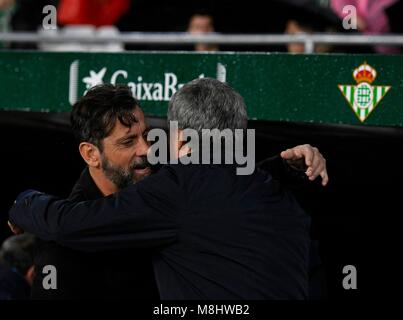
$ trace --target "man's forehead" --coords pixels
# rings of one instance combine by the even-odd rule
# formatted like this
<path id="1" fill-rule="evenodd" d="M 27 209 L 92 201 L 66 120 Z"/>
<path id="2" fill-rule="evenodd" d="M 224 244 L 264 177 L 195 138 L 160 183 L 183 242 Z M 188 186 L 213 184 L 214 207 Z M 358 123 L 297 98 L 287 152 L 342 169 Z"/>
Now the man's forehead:
<path id="1" fill-rule="evenodd" d="M 145 118 L 142 110 L 138 107 L 136 107 L 136 108 L 133 112 L 134 117 L 135 115 L 136 122 L 131 123 L 131 126 L 127 126 L 121 123 L 119 119 L 116 119 L 114 128 L 113 128 L 111 133 L 110 136 L 119 136 L 126 135 L 131 133 L 135 133 L 139 130 L 144 130 L 147 126 L 145 122 Z"/>
<path id="2" fill-rule="evenodd" d="M 130 113 L 134 116 L 135 120 L 132 125 L 143 126 L 145 125 L 145 119 L 144 114 L 141 108 L 137 107 Z M 123 126 L 127 127 L 118 120 L 120 119 L 116 119 L 116 121 L 117 121 L 115 125 L 117 125 L 119 124 Z"/>
<path id="3" fill-rule="evenodd" d="M 193 22 L 204 23 L 208 22 L 209 24 L 212 20 L 213 19 L 209 16 L 200 15 L 193 17 Z"/>

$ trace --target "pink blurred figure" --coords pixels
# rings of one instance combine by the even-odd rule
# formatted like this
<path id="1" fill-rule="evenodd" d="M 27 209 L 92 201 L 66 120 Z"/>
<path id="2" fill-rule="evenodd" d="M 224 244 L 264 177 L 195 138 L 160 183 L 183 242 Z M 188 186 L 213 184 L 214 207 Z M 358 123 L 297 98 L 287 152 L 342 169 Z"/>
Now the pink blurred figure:
<path id="1" fill-rule="evenodd" d="M 389 21 L 384 9 L 387 9 L 399 0 L 331 0 L 331 6 L 333 10 L 340 18 L 344 18 L 348 14 L 343 12 L 343 8 L 348 5 L 353 5 L 357 11 L 357 22 L 358 30 L 365 34 L 381 34 L 390 32 Z M 398 49 L 390 47 L 378 46 L 374 49 L 380 53 L 396 53 L 400 52 Z"/>

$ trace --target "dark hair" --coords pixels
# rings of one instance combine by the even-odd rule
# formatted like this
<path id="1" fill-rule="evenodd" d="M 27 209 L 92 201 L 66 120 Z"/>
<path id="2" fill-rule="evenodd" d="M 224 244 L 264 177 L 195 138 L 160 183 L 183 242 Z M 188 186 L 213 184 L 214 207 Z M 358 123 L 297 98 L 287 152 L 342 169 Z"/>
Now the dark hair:
<path id="1" fill-rule="evenodd" d="M 247 129 L 247 113 L 244 101 L 240 94 L 228 85 L 212 78 L 198 78 L 186 84 L 174 94 L 169 103 L 168 112 L 168 121 L 177 121 L 179 129 L 191 128 L 201 132 L 202 129 L 217 129 L 221 130 L 228 129 Z"/>
<path id="2" fill-rule="evenodd" d="M 191 19 L 196 16 L 210 17 L 212 21 L 214 20 L 213 15 L 210 10 L 204 9 L 200 9 L 192 13 L 189 19 L 189 23 Z"/>
<path id="3" fill-rule="evenodd" d="M 33 259 L 35 243 L 35 238 L 32 234 L 24 233 L 24 234 L 12 236 L 6 239 L 3 243 L 0 250 L 0 263 L 9 267 L 10 268 L 15 268 L 24 276 L 28 270 L 33 264 Z"/>
<path id="4" fill-rule="evenodd" d="M 215 29 L 215 20 L 213 14 L 209 12 L 211 11 L 201 9 L 199 10 L 194 12 L 190 17 L 187 24 L 187 29 L 189 28 L 191 23 L 193 19 L 193 18 L 197 16 L 206 17 L 210 18 L 211 23 L 214 29 Z"/>
<path id="5" fill-rule="evenodd" d="M 89 142 L 95 145 L 102 151 L 102 140 L 110 134 L 114 127 L 117 119 L 125 126 L 129 127 L 138 120 L 133 116 L 133 110 L 140 105 L 133 96 L 129 87 L 124 85 L 101 84 L 92 88 L 77 102 L 73 105 L 70 119 L 73 132 L 76 138 L 80 142 Z"/>

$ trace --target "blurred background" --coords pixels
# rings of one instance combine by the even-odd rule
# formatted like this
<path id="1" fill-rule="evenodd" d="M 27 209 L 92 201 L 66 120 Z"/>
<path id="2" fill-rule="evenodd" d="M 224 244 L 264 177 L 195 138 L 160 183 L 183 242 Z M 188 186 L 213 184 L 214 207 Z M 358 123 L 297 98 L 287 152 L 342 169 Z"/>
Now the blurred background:
<path id="1" fill-rule="evenodd" d="M 44 17 L 43 8 L 47 5 L 53 5 L 57 10 L 57 21 L 58 31 L 50 30 L 50 34 L 91 37 L 98 36 L 115 36 L 122 32 L 165 32 L 226 35 L 230 34 L 249 35 L 285 34 L 294 35 L 323 33 L 340 35 L 349 34 L 379 35 L 401 33 L 403 26 L 401 22 L 403 13 L 401 0 L 285 0 L 263 1 L 254 0 L 234 2 L 229 0 L 214 1 L 210 0 L 199 1 L 161 0 L 58 0 L 0 0 L 0 31 L 29 32 L 43 33 L 42 24 Z M 114 42 L 95 49 L 99 50 L 179 50 L 194 50 L 212 51 L 221 50 L 252 51 L 303 52 L 304 48 L 301 44 L 243 45 L 234 44 L 210 45 L 156 44 L 131 44 Z M 316 46 L 314 52 L 344 52 L 349 53 L 360 52 L 399 53 L 402 48 L 396 47 L 374 46 L 369 43 L 361 46 L 341 44 L 334 45 L 322 44 Z M 2 48 L 40 48 L 48 50 L 92 50 L 87 46 L 62 43 L 57 46 L 47 46 L 45 44 L 3 41 Z M 349 5 L 355 6 L 356 19 L 355 28 L 346 30 L 342 22 L 351 12 L 342 10 Z"/>

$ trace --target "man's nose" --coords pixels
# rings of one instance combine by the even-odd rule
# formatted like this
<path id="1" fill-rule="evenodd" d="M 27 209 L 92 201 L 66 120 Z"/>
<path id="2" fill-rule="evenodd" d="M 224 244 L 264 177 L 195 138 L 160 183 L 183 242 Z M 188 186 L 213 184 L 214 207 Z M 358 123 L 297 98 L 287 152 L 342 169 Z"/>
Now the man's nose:
<path id="1" fill-rule="evenodd" d="M 138 156 L 146 156 L 149 148 L 150 146 L 149 141 L 148 141 L 143 137 L 141 137 L 139 141 L 139 146 L 138 144 L 137 152 L 136 152 Z"/>

